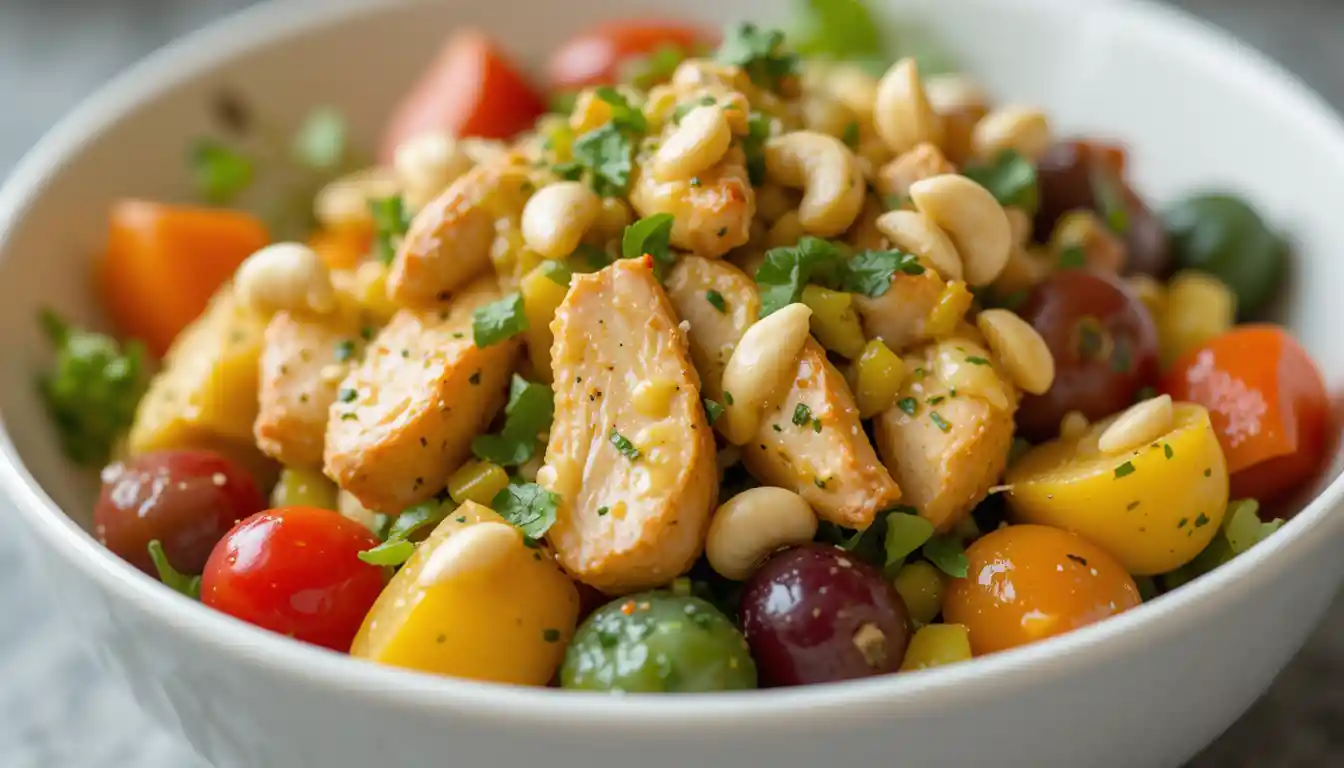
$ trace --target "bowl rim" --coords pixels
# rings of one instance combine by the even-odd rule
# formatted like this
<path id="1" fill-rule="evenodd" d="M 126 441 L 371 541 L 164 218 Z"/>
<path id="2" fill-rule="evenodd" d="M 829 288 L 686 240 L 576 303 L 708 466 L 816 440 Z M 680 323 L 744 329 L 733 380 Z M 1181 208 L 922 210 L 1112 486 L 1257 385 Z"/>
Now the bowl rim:
<path id="1" fill-rule="evenodd" d="M 0 412 L 0 486 L 41 541 L 101 588 L 155 621 L 233 663 L 258 666 L 270 676 L 407 710 L 433 711 L 485 722 L 505 718 L 514 724 L 665 728 L 670 717 L 710 732 L 753 726 L 785 729 L 827 716 L 851 717 L 877 703 L 886 715 L 899 716 L 930 707 L 973 702 L 992 689 L 1015 689 L 1074 674 L 1102 660 L 1120 656 L 1225 609 L 1256 581 L 1269 580 L 1293 567 L 1304 551 L 1328 544 L 1327 528 L 1344 528 L 1344 515 L 1331 516 L 1344 499 L 1344 474 L 1334 480 L 1270 540 L 1210 574 L 1126 613 L 1074 632 L 965 663 L 923 671 L 800 688 L 729 693 L 615 697 L 461 680 L 379 665 L 293 641 L 216 612 L 165 587 L 107 551 L 58 507 L 24 466 Z M 12 258 L 6 250 L 12 232 L 82 145 L 146 101 L 256 47 L 415 2 L 411 0 L 342 0 L 328 3 L 266 3 L 237 12 L 166 45 L 112 80 L 65 117 L 20 161 L 0 191 L 0 259 Z M 1267 107 L 1295 114 L 1302 130 L 1316 135 L 1344 169 L 1344 124 L 1323 99 L 1268 57 L 1186 12 L 1144 0 L 1094 2 L 1092 10 L 1181 42 L 1193 56 L 1216 59 L 1257 92 Z M 1061 8 L 1077 0 L 1017 0 L 1020 7 Z M 990 0 L 962 0 L 973 5 Z"/>

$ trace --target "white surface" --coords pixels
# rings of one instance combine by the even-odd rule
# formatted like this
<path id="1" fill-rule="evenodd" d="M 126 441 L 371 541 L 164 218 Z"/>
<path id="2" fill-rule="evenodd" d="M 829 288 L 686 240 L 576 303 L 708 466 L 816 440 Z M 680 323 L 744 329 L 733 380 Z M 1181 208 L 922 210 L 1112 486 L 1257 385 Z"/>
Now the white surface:
<path id="1" fill-rule="evenodd" d="M 1333 591 L 1341 565 L 1324 557 L 1338 541 L 1339 518 L 1319 509 L 1285 529 L 1273 552 L 1265 548 L 1201 585 L 1089 632 L 957 670 L 766 698 L 624 703 L 539 697 L 383 672 L 246 630 L 172 597 L 47 518 L 39 547 L 51 581 L 116 667 L 132 671 L 140 699 L 207 749 L 236 759 L 222 764 L 346 765 L 427 763 L 425 756 L 468 758 L 493 745 L 506 763 L 595 764 L 581 755 L 601 748 L 605 757 L 652 766 L 684 764 L 687 736 L 703 751 L 731 747 L 733 735 L 754 728 L 770 732 L 732 763 L 794 765 L 893 757 L 893 743 L 903 764 L 961 764 L 975 756 L 1001 764 L 1052 764 L 1050 748 L 1072 750 L 1071 764 L 1170 764 L 1213 736 L 1267 683 Z M 1337 383 L 1344 372 L 1343 351 L 1327 347 L 1333 311 L 1327 286 L 1339 284 L 1341 267 L 1325 257 L 1344 236 L 1321 189 L 1344 176 L 1336 131 L 1236 62 L 1217 62 L 1194 83 L 1182 59 L 1204 60 L 1208 47 L 1092 17 L 1089 24 L 1066 13 L 1048 19 L 1058 27 L 1013 28 L 1023 17 L 999 5 L 959 18 L 958 50 L 1006 94 L 1045 103 L 1067 121 L 1136 139 L 1144 187 L 1166 194 L 1206 180 L 1209 167 L 1226 168 L 1226 180 L 1248 190 L 1300 238 L 1310 266 L 1295 316 Z M 0 375 L 0 401 L 15 442 L 58 500 L 84 510 L 90 502 L 77 483 L 67 483 L 32 403 L 27 371 L 38 343 L 27 321 L 38 298 L 72 309 L 85 300 L 76 281 L 47 282 L 47 297 L 31 296 L 34 277 L 81 273 L 108 199 L 120 193 L 167 193 L 177 186 L 179 148 L 203 126 L 204 89 L 191 89 L 143 109 L 80 151 L 72 173 L 56 167 L 43 200 L 8 234 L 0 202 L 0 325 L 11 366 Z M 374 24 L 279 54 L 281 60 L 240 62 L 230 81 L 266 83 L 253 94 L 266 112 L 294 115 L 312 100 L 364 106 L 354 114 L 371 131 L 394 83 L 441 34 L 443 26 L 407 23 L 394 35 Z M 1041 744 L 1030 754 L 1012 751 L 1027 733 L 1005 717 L 1051 723 L 1067 741 Z M 579 20 L 553 18 L 514 36 L 518 50 L 539 50 Z M 1155 120 L 1150 96 L 1173 91 L 1186 136 L 1172 135 L 1172 122 Z M 378 72 L 321 66 L 373 56 L 371 49 L 399 37 L 402 43 L 380 55 Z M 601 722 L 602 739 L 563 725 L 566 718 Z M 1012 59 L 992 56 L 999 35 L 1022 42 Z M 302 99 L 291 98 L 300 71 L 319 86 Z M 341 676 L 350 691 L 336 695 L 312 675 Z M 1082 73 L 1103 89 L 1070 90 L 1070 79 Z M 795 724 L 788 721 L 798 701 L 817 710 Z M 1246 165 L 1245 146 L 1266 147 L 1260 164 Z M 507 18 L 514 0 L 476 11 Z M 472 717 L 498 707 L 502 717 L 469 727 Z M 184 62 L 159 71 L 165 80 L 192 68 Z M 1202 636 L 1186 635 L 1187 624 L 1203 617 Z M 408 709 L 383 700 L 393 686 Z M 673 727 L 676 716 L 700 722 L 693 728 Z M 274 760 L 257 750 L 273 738 Z M 1078 70 L 1049 64 L 1062 55 Z M 32 512 L 43 500 L 20 496 Z M 632 741 L 650 722 L 662 725 Z M 1039 74 L 1026 82 L 1019 67 Z"/>

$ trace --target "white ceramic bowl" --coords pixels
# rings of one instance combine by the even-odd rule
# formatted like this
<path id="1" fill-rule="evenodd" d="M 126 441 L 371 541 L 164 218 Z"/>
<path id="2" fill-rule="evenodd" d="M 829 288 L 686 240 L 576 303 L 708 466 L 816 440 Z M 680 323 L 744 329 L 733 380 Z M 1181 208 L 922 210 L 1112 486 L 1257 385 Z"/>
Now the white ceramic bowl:
<path id="1" fill-rule="evenodd" d="M 573 30 L 597 19 L 655 9 L 709 21 L 777 17 L 786 4 L 764 0 L 683 0 L 679 2 L 492 0 L 475 4 L 268 5 L 184 39 L 117 80 L 55 129 L 17 170 L 0 195 L 0 339 L 7 363 L 0 371 L 0 410 L 4 419 L 0 480 L 34 536 L 55 597 L 143 706 L 219 766 L 627 766 L 683 768 L 691 761 L 713 766 L 891 765 L 914 766 L 1176 766 L 1227 727 L 1270 682 L 1316 623 L 1341 582 L 1344 484 L 1335 482 L 1268 543 L 1213 574 L 1129 613 L 1074 634 L 951 668 L 822 687 L 722 695 L 618 698 L 476 684 L 374 666 L 268 634 L 182 598 L 118 560 L 86 534 L 95 482 L 63 462 L 32 388 L 32 372 L 44 352 L 33 314 L 45 303 L 95 324 L 100 316 L 86 287 L 89 261 L 100 245 L 107 204 L 117 196 L 183 197 L 183 148 L 207 128 L 209 98 L 223 85 L 238 89 L 265 116 L 293 122 L 312 104 L 339 104 L 352 119 L 356 138 L 369 144 L 390 105 L 454 23 L 485 24 L 518 55 L 536 60 Z M 1160 201 L 1202 185 L 1233 187 L 1251 198 L 1296 241 L 1295 280 L 1282 316 L 1314 354 L 1333 384 L 1344 381 L 1344 347 L 1339 344 L 1344 228 L 1336 191 L 1344 184 L 1344 130 L 1318 99 L 1264 59 L 1179 14 L 1148 5 L 1070 0 L 895 0 L 878 5 L 929 30 L 1002 98 L 1045 105 L 1063 129 L 1123 137 L 1134 146 L 1133 168 L 1141 190 Z"/>

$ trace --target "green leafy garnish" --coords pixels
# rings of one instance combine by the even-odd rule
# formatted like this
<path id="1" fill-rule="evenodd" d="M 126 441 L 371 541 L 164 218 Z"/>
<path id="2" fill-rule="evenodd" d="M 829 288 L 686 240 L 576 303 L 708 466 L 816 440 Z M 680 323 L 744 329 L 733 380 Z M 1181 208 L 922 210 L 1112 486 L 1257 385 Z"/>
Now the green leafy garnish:
<path id="1" fill-rule="evenodd" d="M 592 185 L 599 194 L 610 197 L 622 196 L 628 188 L 633 167 L 633 141 L 613 123 L 608 123 L 598 128 L 583 134 L 576 139 L 573 146 L 574 168 L 586 169 L 592 173 Z"/>
<path id="2" fill-rule="evenodd" d="M 477 308 L 473 314 L 473 342 L 480 349 L 516 336 L 528 328 L 528 322 L 524 310 L 524 302 L 521 293 L 515 292 L 497 301 Z"/>
<path id="3" fill-rule="evenodd" d="M 340 113 L 328 106 L 313 110 L 295 135 L 291 151 L 294 160 L 302 166 L 318 171 L 333 171 L 338 169 L 345 161 L 347 146 L 347 122 Z"/>
<path id="4" fill-rule="evenodd" d="M 1223 532 L 1234 554 L 1244 553 L 1282 527 L 1284 520 L 1277 519 L 1267 523 L 1262 522 L 1259 516 L 1259 502 L 1253 499 L 1232 501 L 1227 508 L 1223 525 Z"/>
<path id="5" fill-rule="evenodd" d="M 811 410 L 806 404 L 798 403 L 795 408 L 792 418 L 792 423 L 797 426 L 807 426 L 812 422 L 813 418 Z"/>
<path id="6" fill-rule="evenodd" d="M 357 554 L 361 561 L 374 565 L 395 567 L 403 564 L 414 554 L 416 547 L 414 540 L 429 532 L 452 513 L 457 507 L 450 501 L 429 500 L 406 508 L 393 520 L 383 543 Z"/>
<path id="7" fill-rule="evenodd" d="M 1114 469 L 1114 478 L 1119 479 L 1132 474 L 1137 470 L 1131 461 L 1127 461 Z"/>
<path id="8" fill-rule="evenodd" d="M 253 181 L 255 171 L 253 161 L 245 155 L 214 139 L 202 139 L 192 147 L 189 157 L 191 176 L 197 191 L 205 201 L 215 205 L 225 205 L 237 198 Z"/>
<path id="9" fill-rule="evenodd" d="M 856 149 L 860 141 L 860 127 L 858 121 L 851 121 L 846 127 L 842 135 L 842 140 L 846 145 L 852 149 Z"/>
<path id="10" fill-rule="evenodd" d="M 721 313 L 727 313 L 726 301 L 721 292 L 711 289 L 706 291 L 706 299 L 715 309 Z"/>
<path id="11" fill-rule="evenodd" d="M 415 553 L 416 545 L 408 540 L 389 540 L 371 548 L 357 553 L 357 558 L 368 564 L 380 566 L 399 566 L 405 563 Z"/>
<path id="12" fill-rule="evenodd" d="M 145 350 L 142 343 L 132 340 L 123 346 L 109 336 L 73 328 L 54 312 L 44 309 L 39 314 L 39 322 L 56 355 L 52 367 L 38 376 L 38 387 L 48 414 L 56 427 L 62 450 L 67 457 L 80 464 L 95 465 L 105 463 L 117 441 L 132 424 L 136 408 L 148 385 L 149 378 L 145 365 Z"/>
<path id="13" fill-rule="evenodd" d="M 373 219 L 375 231 L 375 241 L 379 258 L 383 264 L 390 264 L 394 258 L 402 238 L 408 230 L 411 218 L 400 195 L 370 200 L 369 207 Z"/>
<path id="14" fill-rule="evenodd" d="M 702 401 L 706 414 L 708 423 L 712 425 L 722 416 L 725 410 L 723 406 L 712 400 L 705 398 Z"/>
<path id="15" fill-rule="evenodd" d="M 600 270 L 612 263 L 612 259 L 605 249 L 589 243 L 580 243 L 574 252 L 573 257 L 582 260 L 591 270 Z"/>
<path id="16" fill-rule="evenodd" d="M 675 70 L 687 56 L 687 51 L 678 46 L 665 44 L 647 55 L 625 60 L 620 66 L 620 80 L 644 91 L 670 79 Z"/>
<path id="17" fill-rule="evenodd" d="M 641 134 L 647 130 L 647 122 L 641 110 L 630 103 L 626 97 L 614 88 L 606 85 L 595 89 L 595 96 L 610 105 L 612 113 L 611 122 L 619 129 L 628 133 Z"/>
<path id="18" fill-rule="evenodd" d="M 561 286 L 568 287 L 572 277 L 572 270 L 562 262 L 553 260 L 542 261 L 538 268 L 542 274 L 553 282 Z"/>
<path id="19" fill-rule="evenodd" d="M 748 117 L 748 134 L 742 138 L 741 143 L 746 159 L 746 164 L 750 181 L 753 186 L 759 186 L 765 182 L 765 163 L 764 150 L 765 144 L 771 136 L 772 131 L 770 118 L 762 113 L 753 111 Z"/>
<path id="20" fill-rule="evenodd" d="M 919 275 L 924 273 L 925 269 L 913 254 L 894 251 L 864 251 L 857 254 L 842 264 L 839 281 L 841 289 L 854 293 L 859 293 L 875 298 L 884 295 L 890 287 L 893 275 L 899 272 L 910 275 Z"/>
<path id="21" fill-rule="evenodd" d="M 641 454 L 631 441 L 619 433 L 614 425 L 610 431 L 608 437 L 609 440 L 621 454 L 631 461 L 639 460 Z"/>
<path id="22" fill-rule="evenodd" d="M 190 598 L 200 600 L 201 575 L 191 576 L 180 572 L 174 568 L 168 560 L 162 545 L 158 539 L 153 539 L 148 544 L 149 555 L 161 582 L 172 589 Z"/>
<path id="23" fill-rule="evenodd" d="M 726 27 L 723 37 L 723 42 L 715 57 L 721 63 L 741 67 L 755 84 L 770 90 L 778 90 L 781 82 L 797 72 L 798 59 L 796 55 L 781 50 L 785 37 L 782 31 L 772 29 L 768 30 L 761 29 L 750 23 L 744 22 Z"/>
<path id="24" fill-rule="evenodd" d="M 1093 193 L 1100 216 L 1112 232 L 1119 235 L 1124 235 L 1128 232 L 1130 225 L 1129 213 L 1119 181 L 1109 169 L 1098 166 L 1093 169 L 1090 180 Z"/>
<path id="25" fill-rule="evenodd" d="M 647 253 L 660 265 L 668 264 L 675 260 L 670 252 L 670 238 L 675 216 L 669 213 L 661 213 L 639 219 L 625 228 L 621 242 L 622 257 L 628 259 L 640 258 Z"/>
<path id="26" fill-rule="evenodd" d="M 1064 270 L 1081 268 L 1086 266 L 1086 253 L 1084 247 L 1077 245 L 1070 245 L 1063 248 L 1060 252 L 1058 260 L 1058 268 Z"/>
<path id="27" fill-rule="evenodd" d="M 792 36 L 796 49 L 803 55 L 837 60 L 870 62 L 884 66 L 889 63 L 891 58 L 880 29 L 864 0 L 803 0 L 797 30 Z"/>
<path id="28" fill-rule="evenodd" d="M 568 115 L 572 113 L 576 104 L 579 92 L 574 90 L 562 90 L 551 94 L 547 104 L 548 112 L 564 115 Z"/>
<path id="29" fill-rule="evenodd" d="M 933 537 L 935 530 L 933 524 L 918 515 L 913 508 L 905 507 L 898 511 L 893 511 L 886 516 L 886 533 L 884 542 L 886 558 L 885 564 L 886 568 L 899 568 L 904 559 L 921 548 Z"/>
<path id="30" fill-rule="evenodd" d="M 918 403 L 916 399 L 912 397 L 907 397 L 897 401 L 897 407 L 909 416 L 916 416 L 918 408 Z"/>
<path id="31" fill-rule="evenodd" d="M 1016 206 L 1033 215 L 1039 204 L 1039 193 L 1036 169 L 1031 162 L 1014 151 L 1010 149 L 1002 152 L 989 164 L 967 166 L 962 173 L 987 189 L 1003 206 Z"/>
<path id="32" fill-rule="evenodd" d="M 921 550 L 923 555 L 935 566 L 948 575 L 958 579 L 966 577 L 969 567 L 969 562 L 962 543 L 955 535 L 938 535 L 931 538 L 924 544 Z"/>
<path id="33" fill-rule="evenodd" d="M 949 432 L 951 428 L 951 424 L 944 419 L 937 411 L 933 411 L 930 415 L 931 420 L 941 431 L 945 433 Z"/>
<path id="34" fill-rule="evenodd" d="M 820 273 L 833 273 L 840 257 L 840 249 L 828 241 L 804 235 L 795 246 L 775 248 L 768 251 L 765 259 L 757 271 L 755 279 L 761 293 L 761 317 L 766 316 L 798 300 L 805 285 Z"/>
<path id="35" fill-rule="evenodd" d="M 355 342 L 350 339 L 343 339 L 335 342 L 334 353 L 334 358 L 336 362 L 345 362 L 351 359 L 355 354 Z"/>
<path id="36" fill-rule="evenodd" d="M 554 523 L 560 499 L 558 495 L 532 483 L 512 483 L 499 493 L 492 501 L 492 509 L 520 530 L 531 540 L 540 540 Z"/>
<path id="37" fill-rule="evenodd" d="M 471 446 L 473 454 L 479 458 L 503 466 L 517 466 L 527 462 L 535 455 L 541 433 L 549 430 L 554 414 L 553 391 L 544 384 L 528 381 L 515 373 L 511 381 L 509 399 L 505 409 L 505 423 L 500 433 L 480 435 L 473 439 Z"/>

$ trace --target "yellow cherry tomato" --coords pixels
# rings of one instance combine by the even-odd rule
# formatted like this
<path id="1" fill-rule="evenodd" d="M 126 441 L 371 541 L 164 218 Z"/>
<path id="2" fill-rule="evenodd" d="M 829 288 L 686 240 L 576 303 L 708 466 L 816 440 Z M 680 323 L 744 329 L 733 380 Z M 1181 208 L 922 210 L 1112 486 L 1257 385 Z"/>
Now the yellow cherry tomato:
<path id="1" fill-rule="evenodd" d="M 950 582 L 943 603 L 944 622 L 966 626 L 972 649 L 976 656 L 1019 646 L 1078 629 L 1139 605 L 1141 600 L 1136 584 L 1115 559 L 1100 548 L 1067 531 L 1036 525 L 1018 525 L 1001 528 L 979 539 L 967 551 L 969 566 L 967 577 Z"/>
<path id="2" fill-rule="evenodd" d="M 971 659 L 972 655 L 968 628 L 958 624 L 930 624 L 919 629 L 912 638 L 901 666 L 902 672 L 929 668 Z"/>
<path id="3" fill-rule="evenodd" d="M 549 552 L 526 544 L 521 534 L 492 510 L 468 501 L 441 522 L 384 590 L 365 619 L 350 654 L 386 664 L 459 677 L 527 685 L 544 685 L 554 676 L 577 624 L 579 598 L 576 587 L 561 571 Z"/>
<path id="4" fill-rule="evenodd" d="M 1102 421 L 1075 438 L 1058 440 L 1031 449 L 1010 467 L 1005 477 L 1010 518 L 1015 522 L 1049 525 L 1078 533 L 1108 551 L 1128 572 L 1139 576 L 1166 573 L 1186 564 L 1208 545 L 1220 526 L 1228 502 L 1229 484 L 1226 462 L 1205 408 L 1192 403 L 1175 403 L 1170 430 L 1136 448 L 1117 453 L 1102 453 L 1097 442 L 1112 420 Z"/>

